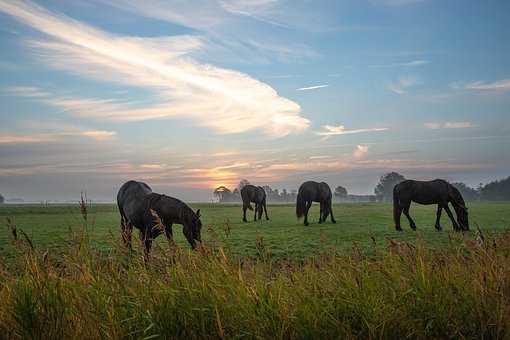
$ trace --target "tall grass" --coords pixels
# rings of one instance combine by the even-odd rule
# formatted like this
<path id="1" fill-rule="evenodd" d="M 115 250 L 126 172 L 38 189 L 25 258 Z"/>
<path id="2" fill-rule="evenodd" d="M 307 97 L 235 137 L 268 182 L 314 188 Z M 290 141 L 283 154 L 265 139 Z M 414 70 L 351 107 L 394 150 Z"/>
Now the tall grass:
<path id="1" fill-rule="evenodd" d="M 234 258 L 220 247 L 204 247 L 196 253 L 173 245 L 154 248 L 149 261 L 144 261 L 143 252 L 137 248 L 131 252 L 121 246 L 113 245 L 110 251 L 99 251 L 91 247 L 85 229 L 70 235 L 68 247 L 58 252 L 42 252 L 25 237 L 13 239 L 17 249 L 14 258 L 0 265 L 0 338 L 42 339 L 81 338 L 85 339 L 218 338 L 278 339 L 339 338 L 456 338 L 501 339 L 510 338 L 510 232 L 492 236 L 478 237 L 476 241 L 458 236 L 443 250 L 434 250 L 422 242 L 415 245 L 389 240 L 382 242 L 373 239 L 374 246 L 369 256 L 354 246 L 350 254 L 338 254 L 333 249 L 305 261 L 273 260 L 261 236 L 256 241 L 258 257 L 249 259 Z M 10 233 L 17 229 L 10 220 Z"/>

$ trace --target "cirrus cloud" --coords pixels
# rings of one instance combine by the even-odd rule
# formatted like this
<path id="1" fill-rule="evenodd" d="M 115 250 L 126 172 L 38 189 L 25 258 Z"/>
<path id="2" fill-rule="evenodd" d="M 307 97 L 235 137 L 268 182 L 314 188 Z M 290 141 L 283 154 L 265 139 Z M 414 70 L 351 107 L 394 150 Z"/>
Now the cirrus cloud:
<path id="1" fill-rule="evenodd" d="M 464 122 L 429 122 L 424 124 L 425 127 L 429 129 L 457 129 L 470 128 L 475 127 L 473 123 L 466 121 L 462 121 Z"/>
<path id="2" fill-rule="evenodd" d="M 324 131 L 319 131 L 314 133 L 320 136 L 326 137 L 329 137 L 339 135 L 353 134 L 371 132 L 376 132 L 388 130 L 388 128 L 370 128 L 354 129 L 350 130 L 345 128 L 345 126 L 341 125 L 336 126 L 332 125 L 325 125 L 322 127 Z"/>
<path id="3" fill-rule="evenodd" d="M 46 102 L 84 117 L 122 121 L 132 121 L 152 119 L 184 118 L 220 133 L 236 133 L 259 129 L 273 136 L 282 136 L 308 128 L 309 120 L 301 116 L 301 107 L 296 103 L 281 96 L 270 86 L 243 73 L 199 62 L 190 57 L 189 53 L 201 48 L 201 38 L 188 35 L 152 38 L 125 37 L 112 34 L 46 9 L 29 1 L 0 2 L 0 11 L 7 13 L 22 23 L 46 35 L 47 40 L 31 39 L 26 42 L 38 57 L 52 67 L 90 78 L 148 89 L 155 95 L 152 103 L 143 105 L 113 98 L 83 98 L 79 96 L 56 96 L 44 98 Z M 26 95 L 34 97 L 33 93 L 25 90 Z"/>

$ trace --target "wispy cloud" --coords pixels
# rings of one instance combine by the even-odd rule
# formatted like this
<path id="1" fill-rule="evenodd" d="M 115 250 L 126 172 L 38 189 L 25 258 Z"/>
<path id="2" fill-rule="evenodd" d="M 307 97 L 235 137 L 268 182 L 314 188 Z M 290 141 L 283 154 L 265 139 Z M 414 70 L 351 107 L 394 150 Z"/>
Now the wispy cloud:
<path id="1" fill-rule="evenodd" d="M 473 123 L 466 121 L 462 122 L 428 122 L 424 124 L 425 127 L 429 129 L 456 129 L 471 128 L 476 126 Z"/>
<path id="2" fill-rule="evenodd" d="M 319 85 L 307 87 L 302 87 L 295 90 L 297 91 L 303 91 L 314 90 L 327 87 L 330 85 L 326 84 L 323 84 L 325 85 Z"/>
<path id="3" fill-rule="evenodd" d="M 504 79 L 499 81 L 491 82 L 485 82 L 479 81 L 467 83 L 462 86 L 465 90 L 484 91 L 494 91 L 503 92 L 510 91 L 510 79 Z M 459 84 L 454 83 L 452 87 L 459 87 Z"/>
<path id="4" fill-rule="evenodd" d="M 341 125 L 336 126 L 330 125 L 325 125 L 322 127 L 323 131 L 314 132 L 320 136 L 326 137 L 339 135 L 352 134 L 371 132 L 375 132 L 388 130 L 388 128 L 372 128 L 354 129 L 350 130 L 345 128 L 345 126 Z"/>
<path id="5" fill-rule="evenodd" d="M 408 76 L 404 76 L 406 77 L 401 77 L 395 82 L 391 83 L 388 87 L 389 90 L 400 95 L 408 93 L 408 89 L 418 84 L 419 82 L 417 78 L 416 77 Z"/>
<path id="6" fill-rule="evenodd" d="M 310 160 L 325 159 L 331 158 L 333 156 L 325 155 L 319 155 L 315 156 L 310 156 L 309 158 Z"/>
<path id="7" fill-rule="evenodd" d="M 117 133 L 113 131 L 95 130 L 87 130 L 89 131 L 84 131 L 79 134 L 79 135 L 91 138 L 99 141 L 110 140 L 114 138 L 116 134 Z"/>
<path id="8" fill-rule="evenodd" d="M 222 59 L 237 56 L 238 61 L 247 61 L 264 62 L 275 57 L 281 61 L 288 59 L 314 58 L 318 56 L 317 52 L 307 45 L 297 43 L 262 34 L 257 29 L 251 29 L 254 20 L 260 23 L 280 28 L 316 29 L 317 25 L 309 23 L 313 17 L 312 13 L 316 6 L 308 6 L 312 8 L 305 14 L 301 11 L 295 11 L 287 6 L 282 6 L 282 1 L 260 0 L 247 1 L 229 0 L 205 0 L 187 1 L 177 0 L 155 1 L 119 0 L 100 0 L 118 9 L 131 12 L 154 19 L 162 20 L 194 29 L 204 36 L 207 43 L 203 46 L 208 57 L 218 54 L 222 56 Z"/>
<path id="9" fill-rule="evenodd" d="M 92 118 L 125 121 L 178 117 L 193 120 L 196 124 L 213 129 L 221 133 L 238 133 L 260 128 L 272 136 L 281 136 L 306 129 L 310 122 L 300 115 L 301 110 L 298 104 L 281 96 L 270 86 L 243 73 L 198 62 L 190 57 L 189 53 L 201 47 L 201 39 L 194 36 L 179 36 L 152 38 L 125 37 L 114 35 L 59 14 L 53 13 L 31 2 L 0 2 L 0 10 L 48 36 L 49 40 L 30 40 L 29 45 L 37 54 L 40 59 L 53 67 L 98 80 L 114 82 L 129 86 L 136 85 L 151 90 L 157 99 L 152 105 L 144 106 L 120 100 L 58 96 L 46 100 L 54 105 Z M 35 97 L 25 89 L 25 95 Z"/>
<path id="10" fill-rule="evenodd" d="M 353 152 L 353 157 L 357 159 L 360 159 L 364 157 L 368 152 L 369 147 L 366 145 L 357 145 L 354 151 Z"/>
<path id="11" fill-rule="evenodd" d="M 369 65 L 369 67 L 374 68 L 384 68 L 403 67 L 413 67 L 426 65 L 430 63 L 430 61 L 426 60 L 412 60 L 414 61 L 395 63 L 387 64 Z"/>
<path id="12" fill-rule="evenodd" d="M 112 131 L 96 130 L 86 130 L 88 131 L 71 132 L 49 133 L 40 133 L 23 135 L 17 134 L 0 134 L 0 144 L 18 144 L 35 143 L 52 142 L 59 141 L 66 137 L 84 137 L 99 141 L 111 140 L 116 136 L 116 132 Z"/>

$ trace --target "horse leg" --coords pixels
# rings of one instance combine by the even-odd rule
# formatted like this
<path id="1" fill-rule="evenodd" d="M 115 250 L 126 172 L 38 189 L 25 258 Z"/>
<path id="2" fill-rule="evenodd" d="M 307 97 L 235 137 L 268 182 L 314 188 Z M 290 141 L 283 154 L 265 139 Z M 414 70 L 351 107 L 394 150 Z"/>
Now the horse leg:
<path id="1" fill-rule="evenodd" d="M 262 219 L 263 207 L 261 202 L 258 206 L 258 220 L 261 220 Z"/>
<path id="2" fill-rule="evenodd" d="M 321 224 L 323 221 L 323 216 L 325 221 L 325 211 L 323 202 L 321 200 L 320 205 L 320 213 L 319 222 L 317 223 Z"/>
<path id="3" fill-rule="evenodd" d="M 444 208 L 452 222 L 453 228 L 455 231 L 459 231 L 460 230 L 459 226 L 455 220 L 453 215 L 451 211 L 448 206 L 449 205 L 445 205 Z"/>
<path id="4" fill-rule="evenodd" d="M 247 206 L 243 204 L 243 222 L 247 222 L 246 216 Z"/>
<path id="5" fill-rule="evenodd" d="M 305 212 L 304 225 L 307 226 L 309 225 L 308 220 L 308 213 L 310 208 L 312 204 L 312 201 L 309 201 L 306 203 Z"/>
<path id="6" fill-rule="evenodd" d="M 336 221 L 333 214 L 332 207 L 332 203 L 330 199 L 328 206 L 330 215 L 331 215 L 331 222 L 335 224 L 336 224 Z"/>
<path id="7" fill-rule="evenodd" d="M 254 221 L 257 221 L 257 216 L 258 208 L 259 208 L 258 204 L 255 203 L 254 214 Z"/>
<path id="8" fill-rule="evenodd" d="M 266 220 L 270 220 L 269 219 L 267 212 L 267 209 L 265 199 L 263 203 L 263 207 L 265 214 Z"/>
<path id="9" fill-rule="evenodd" d="M 413 230 L 416 230 L 416 225 L 412 218 L 411 217 L 409 213 L 410 204 L 403 208 L 403 212 L 407 218 L 409 222 L 410 226 Z"/>
<path id="10" fill-rule="evenodd" d="M 146 263 L 149 259 L 149 255 L 152 243 L 152 240 L 150 234 L 150 229 L 146 227 L 144 231 L 141 230 L 139 236 L 140 234 L 140 239 L 142 244 L 144 248 L 144 259 Z"/>
<path id="11" fill-rule="evenodd" d="M 439 203 L 437 209 L 436 218 L 435 227 L 437 231 L 441 231 L 442 229 L 441 224 L 440 226 L 440 221 L 442 210 L 442 205 L 440 204 Z"/>

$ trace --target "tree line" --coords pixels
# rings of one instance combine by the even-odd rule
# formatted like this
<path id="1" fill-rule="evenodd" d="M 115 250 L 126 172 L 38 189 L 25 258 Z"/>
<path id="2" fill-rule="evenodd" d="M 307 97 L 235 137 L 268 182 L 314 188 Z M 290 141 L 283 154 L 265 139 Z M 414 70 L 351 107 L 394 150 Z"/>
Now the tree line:
<path id="1" fill-rule="evenodd" d="M 336 201 L 353 202 L 365 202 L 376 201 L 383 202 L 392 200 L 392 195 L 393 187 L 405 179 L 404 176 L 396 172 L 391 172 L 382 176 L 374 190 L 374 195 L 355 195 L 349 194 L 346 188 L 340 185 L 335 187 L 333 195 Z M 472 201 L 482 200 L 487 201 L 501 201 L 510 200 L 510 176 L 500 180 L 493 181 L 484 185 L 480 184 L 477 188 L 473 188 L 461 182 L 456 182 L 452 183 L 461 193 L 466 201 Z M 224 186 L 220 186 L 214 190 L 214 195 L 218 201 L 224 203 L 241 201 L 240 191 L 243 186 L 250 183 L 244 178 L 235 189 L 231 190 Z M 268 202 L 279 202 L 284 203 L 291 202 L 295 202 L 297 197 L 297 190 L 278 189 L 274 189 L 267 185 L 263 186 L 266 193 Z M 5 198 L 0 193 L 0 204 L 5 203 Z"/>
<path id="2" fill-rule="evenodd" d="M 382 176 L 374 189 L 374 195 L 355 195 L 349 194 L 346 188 L 340 185 L 335 187 L 333 194 L 336 201 L 350 202 L 354 202 L 358 201 L 363 202 L 387 202 L 392 201 L 393 187 L 407 178 L 396 172 L 390 172 Z M 461 182 L 456 182 L 452 183 L 461 193 L 466 201 L 472 201 L 480 200 L 495 201 L 510 200 L 510 177 L 503 179 L 494 181 L 484 185 L 480 184 L 477 188 L 473 188 Z M 225 203 L 241 202 L 240 190 L 246 185 L 250 183 L 244 178 L 235 189 L 231 190 L 225 186 L 220 186 L 215 189 L 213 193 L 218 202 Z M 297 190 L 278 189 L 274 189 L 267 185 L 263 186 L 266 193 L 268 202 L 279 202 L 283 203 L 290 202 L 295 202 L 297 197 Z"/>

